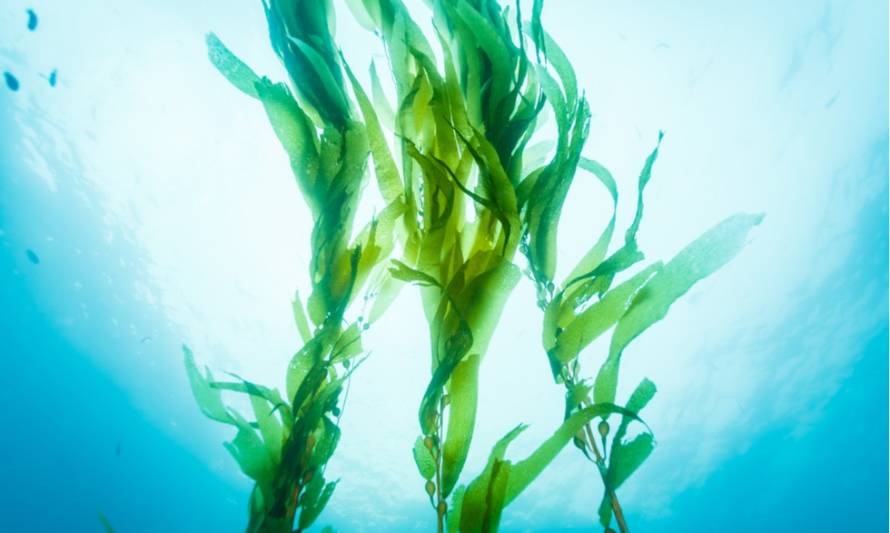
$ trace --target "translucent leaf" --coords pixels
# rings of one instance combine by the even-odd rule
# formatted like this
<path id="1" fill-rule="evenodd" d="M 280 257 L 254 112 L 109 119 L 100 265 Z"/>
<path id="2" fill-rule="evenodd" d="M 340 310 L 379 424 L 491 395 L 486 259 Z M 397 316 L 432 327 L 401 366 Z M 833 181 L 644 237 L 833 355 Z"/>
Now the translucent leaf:
<path id="1" fill-rule="evenodd" d="M 652 452 L 655 446 L 654 438 L 651 433 L 641 433 L 627 443 L 619 443 L 613 446 L 609 459 L 609 467 L 607 472 L 606 481 L 607 486 L 614 490 L 620 487 L 632 473 L 636 471 Z"/>
<path id="2" fill-rule="evenodd" d="M 289 363 L 286 375 L 286 389 L 289 401 L 293 403 L 295 394 L 312 367 L 314 362 L 310 354 L 303 350 L 295 354 Z"/>
<path id="3" fill-rule="evenodd" d="M 600 335 L 616 324 L 625 313 L 634 296 L 646 282 L 662 268 L 660 262 L 650 266 L 610 291 L 598 301 L 590 306 L 570 321 L 565 329 L 556 339 L 555 354 L 556 358 L 564 364 L 570 362 L 587 346 Z"/>
<path id="4" fill-rule="evenodd" d="M 462 503 L 466 490 L 465 486 L 461 485 L 455 490 L 452 498 L 452 502 L 448 510 L 447 517 L 447 529 L 448 533 L 459 533 L 459 529 L 462 511 Z"/>
<path id="5" fill-rule="evenodd" d="M 737 214 L 726 219 L 709 230 L 681 251 L 637 293 L 625 315 L 619 320 L 611 341 L 609 355 L 597 374 L 594 394 L 595 402 L 609 402 L 614 400 L 621 354 L 627 345 L 650 326 L 663 318 L 672 304 L 696 283 L 716 271 L 737 255 L 744 245 L 749 233 L 762 219 L 763 215 Z"/>
<path id="6" fill-rule="evenodd" d="M 613 177 L 609 171 L 599 163 L 593 160 L 582 157 L 579 161 L 579 167 L 592 173 L 608 190 L 613 202 L 611 218 L 607 226 L 594 245 L 586 254 L 567 277 L 568 282 L 596 268 L 605 258 L 615 228 L 616 212 L 618 197 L 617 186 Z"/>
<path id="7" fill-rule="evenodd" d="M 231 84 L 244 93 L 254 98 L 259 98 L 255 85 L 260 80 L 253 70 L 245 64 L 228 49 L 213 32 L 207 34 L 206 41 L 208 52 L 208 56 L 211 62 L 217 69 Z"/>
<path id="8" fill-rule="evenodd" d="M 246 475 L 260 484 L 268 483 L 272 479 L 273 465 L 263 441 L 251 426 L 241 417 L 233 412 L 233 417 L 238 428 L 238 432 L 232 441 L 224 444 L 226 448 L 235 459 L 241 469 Z"/>
<path id="9" fill-rule="evenodd" d="M 182 348 L 184 355 L 184 362 L 191 389 L 194 397 L 204 415 L 211 419 L 228 424 L 232 424 L 233 422 L 229 412 L 222 400 L 221 390 L 211 387 L 212 377 L 207 369 L 207 376 L 202 376 L 196 365 L 193 354 L 187 346 L 183 345 Z"/>
<path id="10" fill-rule="evenodd" d="M 413 449 L 413 456 L 419 472 L 424 479 L 430 480 L 436 475 L 436 463 L 431 453 L 424 444 L 424 437 L 418 437 L 415 442 Z"/>
<path id="11" fill-rule="evenodd" d="M 306 344 L 311 338 L 311 334 L 308 322 L 300 296 L 297 290 L 292 301 L 292 308 L 295 324 L 302 340 Z"/>
<path id="12" fill-rule="evenodd" d="M 319 169 L 319 155 L 316 148 L 316 132 L 312 122 L 294 99 L 284 84 L 274 84 L 266 79 L 256 85 L 259 97 L 263 104 L 274 132 L 288 155 L 295 175 L 308 204 L 316 215 L 320 209 L 321 200 L 317 197 L 315 188 Z"/>
<path id="13" fill-rule="evenodd" d="M 299 526 L 302 530 L 312 525 L 321 513 L 335 490 L 338 480 L 325 485 L 323 490 L 315 503 L 310 507 L 303 507 L 299 519 Z"/>
<path id="14" fill-rule="evenodd" d="M 596 417 L 602 417 L 609 414 L 618 413 L 639 420 L 636 414 L 614 404 L 594 404 L 575 413 L 564 422 L 550 438 L 539 446 L 528 458 L 513 465 L 509 470 L 509 478 L 504 505 L 509 505 L 555 458 L 558 454 L 586 424 Z"/>
<path id="15" fill-rule="evenodd" d="M 380 124 L 374 107 L 368 98 L 364 90 L 344 61 L 345 70 L 349 78 L 366 126 L 369 144 L 374 163 L 376 177 L 381 194 L 387 204 L 394 202 L 404 192 L 399 174 Z"/>

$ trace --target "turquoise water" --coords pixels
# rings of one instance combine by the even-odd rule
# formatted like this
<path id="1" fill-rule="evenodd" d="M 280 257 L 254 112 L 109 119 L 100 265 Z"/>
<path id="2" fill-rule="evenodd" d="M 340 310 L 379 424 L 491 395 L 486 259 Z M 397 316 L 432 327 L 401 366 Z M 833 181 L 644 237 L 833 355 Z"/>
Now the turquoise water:
<path id="1" fill-rule="evenodd" d="M 0 492 L 0 531 L 102 531 L 100 512 L 121 532 L 243 530 L 248 484 L 219 444 L 232 436 L 202 418 L 191 400 L 178 358 L 182 341 L 199 345 L 203 362 L 271 380 L 294 344 L 286 301 L 306 270 L 290 232 L 305 216 L 261 120 L 206 67 L 201 48 L 204 31 L 215 29 L 262 67 L 272 69 L 258 5 L 123 1 L 110 10 L 99 1 L 79 5 L 7 3 L 0 10 L 0 68 L 15 74 L 19 88 L 0 87 L 0 349 L 6 367 L 0 379 Z M 671 10 L 640 1 L 617 7 L 550 1 L 547 8 L 555 36 L 563 38 L 596 107 L 592 149 L 608 155 L 625 192 L 659 127 L 669 132 L 650 195 L 643 247 L 657 257 L 670 254 L 715 219 L 736 210 L 764 210 L 768 218 L 743 256 L 648 336 L 627 372 L 648 374 L 661 386 L 649 420 L 660 442 L 654 457 L 625 488 L 628 519 L 634 531 L 886 531 L 888 519 L 888 370 L 887 11 L 880 2 L 725 5 L 707 8 L 681 2 Z M 413 404 L 421 389 L 394 381 L 393 374 L 424 376 L 423 332 L 394 344 L 390 332 L 412 328 L 413 301 L 406 297 L 374 339 L 375 355 L 353 385 L 336 472 L 344 479 L 320 522 L 347 531 L 428 531 L 431 518 L 406 451 L 415 436 Z M 477 468 L 502 428 L 529 421 L 530 444 L 553 429 L 560 393 L 538 375 L 546 368 L 536 350 L 538 320 L 522 289 L 505 317 L 520 325 L 496 338 L 483 371 L 483 401 L 498 410 L 480 413 L 479 450 L 467 469 Z M 503 531 L 590 531 L 600 493 L 570 450 L 506 512 Z M 592 24 L 604 52 L 591 55 L 581 18 Z M 264 161 L 262 176 L 243 177 L 257 160 Z M 27 8 L 34 8 L 40 23 L 29 32 Z M 587 206 L 570 206 L 569 216 L 584 217 Z"/>

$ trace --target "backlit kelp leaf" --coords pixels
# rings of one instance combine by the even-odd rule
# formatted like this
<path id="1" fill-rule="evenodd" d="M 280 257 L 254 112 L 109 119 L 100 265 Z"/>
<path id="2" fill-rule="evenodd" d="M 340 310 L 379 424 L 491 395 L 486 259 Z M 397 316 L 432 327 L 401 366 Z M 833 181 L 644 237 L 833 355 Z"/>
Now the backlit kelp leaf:
<path id="1" fill-rule="evenodd" d="M 282 399 L 278 390 L 253 383 L 242 378 L 235 374 L 229 374 L 240 381 L 236 382 L 230 382 L 212 381 L 208 384 L 214 389 L 225 390 L 237 392 L 264 400 L 269 403 L 273 410 L 281 410 L 285 414 L 285 418 L 289 418 L 290 411 L 289 407 Z"/>
<path id="2" fill-rule="evenodd" d="M 303 342 L 306 343 L 310 341 L 311 337 L 308 320 L 305 313 L 301 298 L 300 299 L 299 291 L 296 291 L 292 302 L 292 310 L 295 324 L 299 334 Z"/>
<path id="3" fill-rule="evenodd" d="M 251 68 L 244 63 L 229 50 L 213 32 L 207 34 L 206 41 L 208 56 L 211 62 L 224 77 L 235 87 L 252 98 L 259 98 L 255 85 L 260 79 Z"/>
<path id="4" fill-rule="evenodd" d="M 577 412 L 567 419 L 556 431 L 552 436 L 543 443 L 527 458 L 511 466 L 509 470 L 509 477 L 505 500 L 505 506 L 512 502 L 555 458 L 558 454 L 572 439 L 582 427 L 597 417 L 603 417 L 609 414 L 620 414 L 642 422 L 636 414 L 622 407 L 612 404 L 594 404 Z"/>
<path id="5" fill-rule="evenodd" d="M 356 355 L 360 354 L 363 350 L 361 342 L 361 328 L 357 323 L 353 323 L 347 329 L 343 331 L 332 349 L 331 356 L 332 363 L 340 363 Z"/>
<path id="6" fill-rule="evenodd" d="M 423 437 L 418 437 L 416 440 L 412 451 L 415 463 L 421 476 L 426 480 L 430 480 L 436 475 L 436 462 L 431 452 L 425 445 Z"/>
<path id="7" fill-rule="evenodd" d="M 390 103 L 387 98 L 375 66 L 373 60 L 370 67 L 371 92 L 371 96 L 375 113 L 382 126 L 391 131 L 395 131 L 395 113 Z"/>
<path id="8" fill-rule="evenodd" d="M 655 263 L 605 294 L 602 298 L 590 306 L 578 315 L 566 320 L 567 326 L 556 339 L 554 355 L 564 365 L 572 360 L 587 346 L 603 333 L 616 324 L 626 312 L 635 294 L 656 274 L 662 269 L 661 263 Z M 570 308 L 567 312 L 574 314 Z"/>
<path id="9" fill-rule="evenodd" d="M 232 411 L 232 417 L 238 429 L 236 436 L 231 442 L 224 443 L 225 447 L 235 459 L 244 474 L 257 482 L 261 486 L 268 484 L 273 476 L 273 464 L 265 445 L 263 441 L 250 424 L 234 411 Z"/>
<path id="10" fill-rule="evenodd" d="M 628 443 L 623 442 L 628 426 L 633 421 L 631 417 L 623 416 L 621 422 L 612 439 L 609 457 L 609 463 L 605 480 L 606 485 L 614 491 L 645 461 L 654 449 L 655 443 L 652 432 L 640 434 Z M 649 403 L 656 393 L 656 385 L 648 379 L 643 379 L 632 393 L 625 407 L 628 411 L 639 414 L 642 409 Z M 611 508 L 608 512 L 609 520 L 611 517 Z"/>
<path id="11" fill-rule="evenodd" d="M 369 100 L 364 90 L 344 60 L 344 67 L 350 81 L 366 126 L 369 144 L 374 163 L 375 172 L 380 192 L 387 204 L 393 202 L 403 193 L 403 189 L 400 177 L 379 121 L 374 107 Z"/>
<path id="12" fill-rule="evenodd" d="M 282 403 L 272 405 L 264 398 L 252 395 L 250 397 L 251 405 L 263 440 L 271 461 L 275 462 L 279 458 L 283 441 L 284 433 L 281 422 L 275 415 L 274 407 L 282 406 L 287 410 L 287 406 Z"/>
<path id="13" fill-rule="evenodd" d="M 638 292 L 625 315 L 618 322 L 610 344 L 609 355 L 597 374 L 594 394 L 595 402 L 609 402 L 614 400 L 621 354 L 627 345 L 650 326 L 663 318 L 672 304 L 696 283 L 716 271 L 737 255 L 744 245 L 751 230 L 762 221 L 763 215 L 737 214 L 726 219 L 710 229 L 680 252 Z"/>
<path id="14" fill-rule="evenodd" d="M 270 122 L 276 135 L 289 157 L 294 174 L 308 205 L 317 217 L 322 201 L 317 195 L 316 185 L 320 163 L 317 148 L 317 136 L 312 122 L 291 95 L 286 85 L 273 83 L 265 78 L 255 85 L 258 95 L 263 104 Z"/>
<path id="15" fill-rule="evenodd" d="M 569 107 L 574 107 L 578 96 L 577 81 L 574 70 L 570 62 L 561 49 L 547 32 L 544 32 L 544 36 L 547 60 L 553 67 L 559 77 L 562 86 L 566 104 Z"/>
<path id="16" fill-rule="evenodd" d="M 650 433 L 641 433 L 629 442 L 625 443 L 620 442 L 612 447 L 609 459 L 609 466 L 606 477 L 606 484 L 613 490 L 619 488 L 630 475 L 637 470 L 642 463 L 646 460 L 654 449 L 655 445 L 654 436 Z"/>
<path id="17" fill-rule="evenodd" d="M 321 493 L 315 502 L 310 505 L 304 505 L 300 514 L 299 521 L 299 528 L 304 529 L 310 527 L 319 516 L 330 499 L 339 481 L 339 480 L 325 485 Z"/>
<path id="18" fill-rule="evenodd" d="M 638 181 L 638 190 L 637 205 L 633 222 L 626 232 L 625 239 L 626 243 L 634 241 L 642 218 L 643 210 L 643 192 L 650 179 L 653 166 L 657 158 L 660 146 L 664 133 L 659 130 L 658 138 L 656 146 L 647 158 Z"/>
<path id="19" fill-rule="evenodd" d="M 443 447 L 444 460 L 443 473 L 443 492 L 447 495 L 455 485 L 465 462 L 471 441 L 475 420 L 478 386 L 478 362 L 484 354 L 498 322 L 507 299 L 521 277 L 519 270 L 516 266 L 508 262 L 503 263 L 479 276 L 465 289 L 466 299 L 475 301 L 477 305 L 470 306 L 466 318 L 472 337 L 472 355 L 457 368 L 451 378 L 451 383 L 449 391 L 451 403 L 446 437 Z"/>
<path id="20" fill-rule="evenodd" d="M 636 240 L 636 236 L 643 213 L 643 191 L 650 180 L 653 166 L 657 158 L 664 132 L 659 132 L 658 141 L 656 146 L 647 158 L 638 180 L 638 187 L 637 204 L 634 219 L 631 225 L 625 233 L 625 244 L 604 261 L 598 264 L 589 271 L 582 274 L 573 271 L 564 285 L 564 290 L 568 291 L 577 283 L 587 280 L 593 280 L 588 283 L 587 288 L 595 287 L 597 291 L 601 294 L 608 289 L 615 275 L 625 270 L 644 258 L 643 254 L 639 251 Z M 583 167 L 589 167 L 591 171 L 600 170 L 588 160 L 584 162 L 583 158 L 578 165 Z M 572 292 L 582 291 L 584 287 L 575 287 Z"/>
<path id="21" fill-rule="evenodd" d="M 598 515 L 600 523 L 604 528 L 609 528 L 611 524 L 613 513 L 611 496 L 609 491 L 604 491 L 601 503 L 598 509 Z"/>
<path id="22" fill-rule="evenodd" d="M 510 262 L 504 261 L 500 264 L 475 278 L 463 292 L 461 299 L 461 306 L 469 309 L 466 315 L 466 320 L 473 334 L 473 350 L 481 354 L 486 353 L 489 342 L 494 332 L 508 298 L 518 283 L 522 275 L 518 267 Z M 479 305 L 469 305 L 474 301 L 479 302 Z"/>
<path id="23" fill-rule="evenodd" d="M 419 412 L 420 425 L 424 435 L 430 435 L 434 433 L 439 402 L 442 396 L 445 385 L 451 379 L 456 367 L 464 360 L 473 344 L 473 335 L 465 320 L 459 320 L 456 331 L 446 340 L 444 352 L 435 369 L 432 377 L 424 393 Z M 465 416 L 462 412 L 457 416 Z"/>
<path id="24" fill-rule="evenodd" d="M 304 348 L 294 355 L 289 364 L 286 375 L 286 390 L 287 396 L 290 402 L 294 402 L 294 397 L 313 365 L 314 361 L 309 351 Z"/>
<path id="25" fill-rule="evenodd" d="M 442 449 L 443 457 L 442 492 L 443 496 L 448 496 L 456 484 L 465 463 L 472 439 L 475 424 L 478 396 L 478 378 L 481 356 L 475 353 L 466 356 L 464 361 L 455 368 L 450 378 L 449 397 L 450 403 L 448 424 L 445 442 Z"/>
<path id="26" fill-rule="evenodd" d="M 539 62 L 542 56 L 546 59 L 546 43 L 542 24 L 543 0 L 534 0 L 532 13 L 531 26 L 531 36 L 536 49 L 536 53 L 538 57 Z"/>
<path id="27" fill-rule="evenodd" d="M 447 513 L 447 533 L 458 533 L 459 531 L 462 509 L 462 503 L 466 490 L 465 486 L 461 485 L 455 489 L 452 499 L 452 502 Z"/>
<path id="28" fill-rule="evenodd" d="M 337 424 L 330 420 L 328 417 L 324 416 L 318 438 L 312 450 L 307 466 L 308 471 L 314 469 L 326 464 L 333 454 L 339 442 L 341 431 Z"/>
<path id="29" fill-rule="evenodd" d="M 405 282 L 417 284 L 423 286 L 429 286 L 442 287 L 436 279 L 429 275 L 412 268 L 400 261 L 394 259 L 389 270 L 391 276 L 395 279 Z"/>
<path id="30" fill-rule="evenodd" d="M 612 199 L 612 215 L 607 226 L 594 245 L 585 255 L 567 277 L 565 281 L 570 281 L 596 268 L 602 262 L 605 257 L 614 232 L 617 210 L 618 195 L 617 186 L 612 175 L 606 168 L 596 161 L 583 157 L 579 159 L 579 167 L 593 174 L 608 190 Z"/>
<path id="31" fill-rule="evenodd" d="M 184 362 L 192 393 L 201 410 L 207 417 L 222 423 L 234 424 L 229 410 L 224 406 L 220 389 L 211 387 L 212 377 L 208 368 L 203 376 L 197 367 L 192 351 L 187 346 L 183 345 Z"/>
<path id="32" fill-rule="evenodd" d="M 496 531 L 504 503 L 509 465 L 503 461 L 508 446 L 528 426 L 518 425 L 496 443 L 490 454 L 488 462 L 483 472 L 468 485 L 461 502 L 460 533 L 470 533 Z"/>
<path id="33" fill-rule="evenodd" d="M 501 512 L 507 506 L 546 468 L 582 427 L 594 418 L 616 413 L 632 417 L 638 419 L 636 415 L 625 409 L 613 404 L 595 404 L 579 411 L 564 421 L 554 434 L 543 443 L 527 458 L 514 464 L 504 458 L 508 446 L 526 427 L 522 425 L 517 426 L 494 446 L 485 469 L 467 488 L 461 503 L 461 529 L 462 533 L 489 531 L 496 531 Z"/>

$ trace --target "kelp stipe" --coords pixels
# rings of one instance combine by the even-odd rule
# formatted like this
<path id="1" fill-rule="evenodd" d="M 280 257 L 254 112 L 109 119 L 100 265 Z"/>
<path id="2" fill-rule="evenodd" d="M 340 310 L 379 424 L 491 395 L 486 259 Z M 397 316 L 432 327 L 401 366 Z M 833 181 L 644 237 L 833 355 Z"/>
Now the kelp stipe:
<path id="1" fill-rule="evenodd" d="M 382 284 L 384 270 L 378 268 L 389 256 L 394 245 L 395 225 L 404 208 L 400 198 L 393 201 L 350 242 L 356 207 L 366 178 L 370 135 L 373 143 L 374 124 L 365 124 L 356 116 L 351 98 L 346 92 L 340 57 L 332 40 L 333 15 L 329 2 L 310 0 L 272 0 L 264 3 L 272 47 L 287 69 L 294 92 L 286 84 L 259 77 L 210 33 L 207 40 L 210 61 L 236 88 L 261 102 L 275 133 L 289 157 L 294 176 L 315 220 L 311 235 L 311 294 L 304 305 L 298 294 L 293 301 L 294 322 L 304 343 L 285 370 L 286 393 L 237 378 L 233 381 L 215 381 L 209 371 L 200 373 L 190 350 L 184 346 L 185 362 L 194 396 L 206 417 L 237 427 L 237 435 L 226 447 L 255 485 L 249 504 L 249 532 L 278 533 L 301 531 L 313 524 L 333 494 L 337 481 L 325 481 L 324 470 L 340 438 L 339 419 L 343 388 L 363 353 L 361 334 L 391 300 L 393 286 Z M 347 311 L 370 278 L 377 284 L 366 297 L 375 303 L 370 316 L 349 321 Z M 254 413 L 251 421 L 224 403 L 221 393 L 225 391 L 248 395 Z M 392 183 L 381 182 L 385 198 L 391 199 Z"/>

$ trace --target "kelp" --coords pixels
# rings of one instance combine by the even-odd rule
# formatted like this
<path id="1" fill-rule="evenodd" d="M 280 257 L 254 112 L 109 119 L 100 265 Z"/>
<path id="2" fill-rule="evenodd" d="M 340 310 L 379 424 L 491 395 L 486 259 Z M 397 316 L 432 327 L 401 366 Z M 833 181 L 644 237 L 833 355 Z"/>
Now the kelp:
<path id="1" fill-rule="evenodd" d="M 618 184 L 605 166 L 584 156 L 592 113 L 568 57 L 543 27 L 543 0 L 533 1 L 529 22 L 523 17 L 520 1 L 506 8 L 496 0 L 428 0 L 436 39 L 432 45 L 400 0 L 346 0 L 356 21 L 382 39 L 396 99 L 388 102 L 376 65 L 370 65 L 370 89 L 363 87 L 335 44 L 332 0 L 263 0 L 272 47 L 289 74 L 289 83 L 277 83 L 256 74 L 211 33 L 207 40 L 210 61 L 239 91 L 259 101 L 288 157 L 296 182 L 315 220 L 311 234 L 310 295 L 292 299 L 294 324 L 303 343 L 286 368 L 284 393 L 235 376 L 224 382 L 199 369 L 190 350 L 184 346 L 186 367 L 195 398 L 206 417 L 234 427 L 237 435 L 225 446 L 255 484 L 250 503 L 250 532 L 302 531 L 313 524 L 332 497 L 338 482 L 324 479 L 324 470 L 339 441 L 344 386 L 363 356 L 362 332 L 382 315 L 404 283 L 418 287 L 429 332 L 430 377 L 418 407 L 419 434 L 410 447 L 440 532 L 496 532 L 503 512 L 571 441 L 593 463 L 604 487 L 598 518 L 608 532 L 614 519 L 622 533 L 628 529 L 616 492 L 655 449 L 654 434 L 638 415 L 655 395 L 656 385 L 645 378 L 622 406 L 616 400 L 620 363 L 627 345 L 667 314 L 670 306 L 700 280 L 722 267 L 740 251 L 760 215 L 733 215 L 704 234 L 666 263 L 656 262 L 631 272 L 644 258 L 636 239 L 642 220 L 644 191 L 653 174 L 663 134 L 639 173 L 635 215 L 618 249 L 612 249 L 618 203 Z M 529 456 L 515 463 L 506 458 L 508 446 L 526 428 L 521 423 L 494 445 L 485 468 L 468 483 L 459 484 L 475 430 L 480 368 L 507 300 L 522 276 L 516 259 L 524 256 L 543 316 L 542 343 L 555 381 L 566 389 L 562 425 Z M 578 170 L 594 175 L 612 199 L 611 218 L 563 282 L 557 282 L 557 238 L 562 210 Z M 356 207 L 371 169 L 386 206 L 352 238 Z M 578 355 L 598 337 L 612 330 L 610 349 L 594 379 L 584 378 Z M 246 395 L 253 412 L 246 418 L 228 405 L 223 394 Z M 367 315 L 351 319 L 347 311 L 364 288 Z M 555 121 L 555 139 L 539 139 L 538 130 L 548 112 Z M 613 432 L 608 420 L 619 419 Z"/>
<path id="2" fill-rule="evenodd" d="M 522 228 L 519 197 L 525 148 L 536 128 L 545 97 L 527 50 L 520 12 L 514 15 L 494 1 L 437 0 L 430 3 L 441 57 L 436 57 L 428 41 L 399 0 L 355 0 L 349 3 L 358 21 L 381 36 L 390 62 L 396 91 L 392 127 L 399 144 L 404 190 L 406 240 L 403 260 L 392 263 L 391 277 L 419 286 L 430 333 L 431 375 L 418 412 L 421 433 L 412 451 L 436 515 L 439 530 L 464 522 L 447 508 L 450 495 L 453 507 L 461 505 L 465 497 L 453 492 L 464 466 L 474 433 L 479 383 L 479 368 L 508 297 L 521 277 L 513 261 L 519 247 Z M 374 153 L 375 164 L 391 176 L 394 165 L 392 156 L 381 141 Z M 372 107 L 354 77 L 350 76 L 367 121 Z"/>
<path id="3" fill-rule="evenodd" d="M 377 124 L 359 117 L 344 83 L 344 64 L 333 42 L 333 14 L 330 2 L 269 0 L 263 3 L 273 49 L 288 71 L 290 84 L 277 82 L 259 76 L 236 56 L 213 34 L 207 35 L 208 58 L 236 89 L 259 101 L 290 162 L 296 182 L 315 220 L 311 233 L 310 294 L 305 304 L 297 293 L 292 302 L 294 322 L 303 344 L 292 357 L 285 373 L 285 393 L 233 376 L 233 381 L 217 381 L 208 370 L 200 372 L 190 349 L 184 346 L 185 364 L 192 390 L 203 413 L 210 419 L 235 427 L 236 435 L 226 446 L 245 474 L 256 482 L 250 499 L 248 531 L 268 533 L 301 531 L 311 526 L 330 500 L 338 482 L 325 480 L 325 467 L 337 447 L 341 432 L 339 424 L 345 385 L 364 353 L 360 336 L 373 320 L 361 316 L 350 320 L 347 311 L 366 285 L 373 285 L 364 299 L 376 300 L 385 272 L 380 268 L 395 246 L 396 223 L 405 208 L 397 197 L 401 184 L 381 181 L 382 194 L 390 201 L 384 210 L 365 225 L 351 241 L 356 209 L 369 172 L 366 164 L 371 150 L 379 150 Z M 246 417 L 228 405 L 222 393 L 247 396 L 253 413 Z"/>
<path id="4" fill-rule="evenodd" d="M 666 315 L 671 305 L 694 285 L 726 264 L 741 250 L 751 229 L 761 221 L 762 215 L 737 214 L 726 219 L 695 240 L 665 265 L 659 262 L 646 266 L 613 288 L 614 279 L 644 259 L 636 239 L 642 219 L 644 190 L 651 177 L 664 134 L 659 132 L 656 146 L 646 159 L 638 181 L 635 215 L 619 248 L 608 255 L 615 228 L 618 191 L 614 177 L 600 162 L 581 156 L 587 137 L 588 110 L 584 97 L 577 95 L 576 82 L 571 64 L 546 31 L 535 39 L 543 42 L 549 53 L 545 54 L 559 78 L 559 84 L 545 76 L 543 67 L 538 65 L 548 103 L 556 118 L 558 139 L 554 155 L 545 164 L 524 170 L 531 182 L 523 199 L 523 251 L 529 263 L 529 274 L 537 286 L 538 304 L 544 311 L 542 341 L 555 381 L 566 387 L 564 417 L 568 420 L 592 406 L 615 403 L 621 357 L 630 342 Z M 605 488 L 599 512 L 600 523 L 610 531 L 613 517 L 622 533 L 629 530 L 615 492 L 652 452 L 655 445 L 654 435 L 647 430 L 626 441 L 628 426 L 636 418 L 623 413 L 618 429 L 609 443 L 609 413 L 598 414 L 597 437 L 588 419 L 574 438 L 575 445 L 594 463 Z M 556 233 L 561 211 L 573 179 L 579 169 L 591 173 L 604 187 L 612 199 L 612 216 L 593 244 L 562 283 L 556 284 Z M 578 356 L 596 338 L 613 329 L 609 352 L 592 383 L 583 377 Z M 626 411 L 635 415 L 651 400 L 657 388 L 648 378 L 639 385 L 625 405 Z"/>

